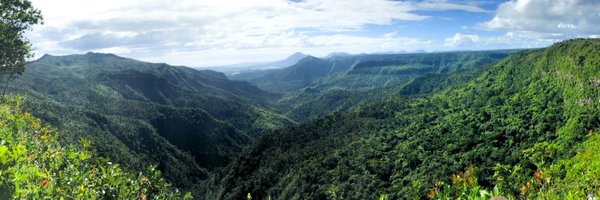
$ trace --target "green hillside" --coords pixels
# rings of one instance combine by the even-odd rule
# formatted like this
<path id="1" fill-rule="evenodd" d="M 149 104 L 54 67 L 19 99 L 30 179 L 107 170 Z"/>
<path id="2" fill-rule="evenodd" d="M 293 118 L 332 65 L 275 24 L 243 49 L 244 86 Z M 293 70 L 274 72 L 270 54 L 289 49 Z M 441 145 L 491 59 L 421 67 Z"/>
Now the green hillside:
<path id="1" fill-rule="evenodd" d="M 323 79 L 327 78 L 348 70 L 352 67 L 362 62 L 393 59 L 397 57 L 404 57 L 415 56 L 419 57 L 420 54 L 361 54 L 357 55 L 341 54 L 325 58 L 319 58 L 312 56 L 307 56 L 293 65 L 285 68 L 256 71 L 244 72 L 229 76 L 235 80 L 245 80 L 255 85 L 264 90 L 276 93 L 290 93 Z"/>
<path id="2" fill-rule="evenodd" d="M 427 79 L 441 82 L 447 75 L 457 71 L 462 71 L 474 69 L 471 73 L 477 73 L 477 69 L 496 62 L 517 50 L 500 50 L 498 51 L 455 52 L 441 53 L 411 54 L 385 55 L 362 62 L 358 62 L 351 68 L 342 72 L 316 80 L 304 88 L 289 94 L 279 100 L 279 104 L 284 107 L 287 116 L 298 121 L 304 121 L 336 111 L 347 111 L 363 102 L 380 99 L 384 99 L 399 94 L 420 93 L 416 91 L 409 91 L 403 87 L 421 87 L 421 82 Z M 444 88 L 452 84 L 438 84 Z M 360 60 L 360 57 L 354 59 Z M 452 77 L 448 79 L 456 79 Z M 440 78 L 440 80 L 433 79 Z"/>
<path id="3" fill-rule="evenodd" d="M 82 140 L 64 145 L 57 140 L 59 134 L 53 131 L 52 127 L 41 122 L 41 120 L 22 110 L 23 99 L 19 97 L 4 97 L 0 106 L 0 137 L 2 141 L 0 145 L 0 199 L 7 199 L 191 199 L 189 193 L 185 196 L 165 182 L 158 170 L 151 166 L 137 173 L 122 169 L 119 165 L 99 156 L 90 145 L 90 141 Z"/>
<path id="4" fill-rule="evenodd" d="M 212 170 L 225 165 L 246 145 L 250 143 L 264 131 L 288 125 L 294 123 L 270 110 L 270 101 L 274 96 L 244 82 L 230 81 L 221 73 L 210 71 L 199 71 L 189 68 L 142 62 L 107 54 L 88 53 L 84 55 L 58 56 L 46 56 L 29 64 L 26 73 L 21 76 L 12 84 L 12 91 L 26 96 L 25 109 L 64 132 L 60 139 L 67 143 L 77 140 L 81 137 L 90 139 L 100 154 L 109 157 L 131 169 L 142 169 L 151 164 L 156 164 L 169 180 L 179 187 L 189 188 L 209 177 Z"/>
<path id="5" fill-rule="evenodd" d="M 323 90 L 326 88 L 339 88 L 359 90 L 366 90 L 381 87 L 391 86 L 403 83 L 410 79 L 431 73 L 450 73 L 459 70 L 469 69 L 496 62 L 508 56 L 512 51 L 507 50 L 503 51 L 485 51 L 463 52 L 432 53 L 412 54 L 400 54 L 386 57 L 380 59 L 363 61 L 359 62 L 350 69 L 341 74 L 329 77 L 310 86 Z"/>
<path id="6" fill-rule="evenodd" d="M 276 199 L 375 199 L 385 194 L 390 199 L 423 198 L 429 196 L 433 198 L 460 198 L 472 190 L 479 195 L 479 189 L 497 190 L 488 194 L 500 194 L 512 198 L 582 199 L 587 195 L 600 196 L 595 156 L 596 132 L 600 131 L 600 68 L 600 39 L 579 39 L 558 43 L 548 48 L 516 53 L 486 69 L 475 79 L 465 84 L 425 96 L 397 96 L 391 100 L 374 102 L 348 114 L 335 114 L 297 126 L 278 130 L 264 136 L 229 166 L 221 184 L 224 188 L 219 197 L 225 199 L 240 199 L 250 194 L 261 199 L 270 196 Z"/>
<path id="7" fill-rule="evenodd" d="M 355 62 L 355 58 L 333 59 L 322 59 L 311 56 L 307 56 L 295 64 L 289 67 L 281 69 L 266 70 L 262 72 L 251 72 L 239 74 L 231 77 L 240 80 L 246 80 L 264 90 L 276 93 L 285 93 L 294 91 L 307 85 L 318 79 L 334 74 L 347 69 Z"/>
<path id="8" fill-rule="evenodd" d="M 447 74 L 445 73 L 433 73 L 421 75 L 402 84 L 384 87 L 378 87 L 368 90 L 359 90 L 336 88 L 322 91 L 308 87 L 286 96 L 280 100 L 280 105 L 287 109 L 286 115 L 295 120 L 301 122 L 326 116 L 334 112 L 347 112 L 356 110 L 368 102 L 379 101 L 399 96 L 404 96 L 425 95 L 430 93 L 442 91 L 447 88 L 459 86 L 475 78 L 480 75 L 486 66 L 465 70 L 461 70 Z"/>

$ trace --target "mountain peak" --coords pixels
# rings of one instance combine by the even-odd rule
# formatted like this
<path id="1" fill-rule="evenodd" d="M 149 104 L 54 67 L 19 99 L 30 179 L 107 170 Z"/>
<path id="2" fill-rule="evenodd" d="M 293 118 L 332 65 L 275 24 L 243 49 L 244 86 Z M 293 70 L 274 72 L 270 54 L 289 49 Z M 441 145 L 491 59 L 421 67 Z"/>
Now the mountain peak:
<path id="1" fill-rule="evenodd" d="M 302 52 L 295 52 L 295 53 L 289 56 L 282 61 L 296 62 L 308 56 L 309 56 L 309 55 L 301 53 Z"/>
<path id="2" fill-rule="evenodd" d="M 50 54 L 45 54 L 38 59 L 38 60 L 47 59 L 55 56 L 52 55 Z"/>
<path id="3" fill-rule="evenodd" d="M 311 55 L 307 55 L 307 56 L 298 61 L 298 63 L 303 62 L 305 62 L 313 60 L 320 60 L 320 59 L 316 57 Z"/>

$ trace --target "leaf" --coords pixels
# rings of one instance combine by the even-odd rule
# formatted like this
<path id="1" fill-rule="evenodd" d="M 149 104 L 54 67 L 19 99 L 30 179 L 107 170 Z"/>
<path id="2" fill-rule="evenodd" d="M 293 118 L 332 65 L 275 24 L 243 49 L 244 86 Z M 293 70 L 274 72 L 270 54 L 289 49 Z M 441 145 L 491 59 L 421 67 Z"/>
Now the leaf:
<path id="1" fill-rule="evenodd" d="M 0 161 L 3 165 L 6 164 L 7 164 L 9 158 L 8 153 L 8 149 L 9 151 L 8 147 L 4 146 L 0 146 Z"/>

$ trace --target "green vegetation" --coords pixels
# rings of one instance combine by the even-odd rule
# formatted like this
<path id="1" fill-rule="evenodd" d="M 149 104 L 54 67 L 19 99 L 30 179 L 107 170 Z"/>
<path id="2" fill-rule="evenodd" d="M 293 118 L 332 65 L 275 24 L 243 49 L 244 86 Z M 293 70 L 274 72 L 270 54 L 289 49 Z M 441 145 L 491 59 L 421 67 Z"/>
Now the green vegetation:
<path id="1" fill-rule="evenodd" d="M 494 168 L 496 181 L 496 185 L 491 191 L 480 186 L 475 175 L 475 170 L 472 166 L 464 173 L 460 173 L 451 177 L 452 184 L 448 184 L 438 181 L 435 186 L 429 192 L 429 197 L 433 199 L 488 199 L 492 197 L 503 197 L 509 199 L 566 199 L 570 200 L 592 198 L 600 196 L 600 175 L 599 171 L 600 157 L 598 156 L 600 151 L 600 137 L 594 131 L 590 131 L 585 142 L 574 147 L 578 150 L 576 155 L 570 158 L 561 159 L 550 165 L 540 168 L 528 177 L 519 172 L 524 169 L 519 165 L 512 167 L 499 165 Z"/>
<path id="2" fill-rule="evenodd" d="M 352 110 L 364 102 L 386 99 L 397 95 L 422 94 L 440 90 L 469 80 L 467 76 L 476 77 L 483 66 L 492 64 L 516 51 L 503 50 L 495 51 L 458 52 L 421 54 L 386 55 L 378 59 L 367 57 L 369 60 L 357 63 L 350 69 L 313 82 L 304 88 L 283 97 L 279 102 L 290 118 L 301 122 L 334 112 L 343 112 Z M 470 71 L 459 73 L 452 73 L 456 71 Z M 365 60 L 358 56 L 355 60 Z"/>
<path id="3" fill-rule="evenodd" d="M 349 199 L 374 199 L 384 196 L 390 199 L 432 198 L 470 198 L 500 195 L 511 198 L 565 198 L 580 199 L 587 195 L 598 196 L 598 178 L 595 159 L 597 139 L 594 133 L 598 131 L 600 123 L 600 39 L 580 39 L 558 43 L 549 48 L 515 53 L 483 71 L 479 76 L 464 84 L 426 95 L 400 95 L 388 100 L 370 103 L 346 114 L 337 113 L 297 126 L 278 130 L 265 135 L 228 167 L 221 184 L 224 189 L 217 198 L 240 199 L 251 193 L 254 198 L 271 196 L 276 199 L 325 199 L 331 197 Z"/>
<path id="4" fill-rule="evenodd" d="M 365 55 L 347 56 L 349 55 L 336 56 L 325 58 L 319 58 L 311 56 L 307 56 L 296 63 L 286 68 L 246 72 L 233 75 L 230 78 L 237 80 L 245 80 L 255 85 L 264 90 L 275 93 L 288 93 L 293 92 L 319 80 L 332 76 L 338 73 L 346 71 L 356 64 L 360 62 L 383 59 L 397 56 L 399 55 L 390 55 L 366 54 Z"/>
<path id="5" fill-rule="evenodd" d="M 157 63 L 146 63 L 109 54 L 92 53 L 59 57 L 47 55 L 27 65 L 29 69 L 10 86 L 10 90 L 27 97 L 4 97 L 0 106 L 0 199 L 7 199 L 202 199 L 570 199 L 597 198 L 600 194 L 600 115 L 600 39 L 580 39 L 562 42 L 545 49 L 518 51 L 492 51 L 389 55 L 342 55 L 322 59 L 309 56 L 287 68 L 236 75 L 240 80 L 246 77 L 249 82 L 229 80 L 223 73 Z M 2 1 L 0 80 L 4 85 L 23 73 L 30 46 L 22 32 L 41 21 L 41 14 L 27 1 Z M 57 135 L 48 123 L 62 132 Z"/>
<path id="6" fill-rule="evenodd" d="M 329 59 L 322 59 L 311 56 L 307 56 L 294 65 L 286 68 L 269 70 L 262 72 L 251 72 L 234 76 L 235 79 L 246 80 L 264 90 L 276 93 L 286 93 L 294 91 L 303 87 L 319 79 L 339 72 L 347 69 L 356 61 L 352 59 L 335 60 Z"/>
<path id="7" fill-rule="evenodd" d="M 66 144 L 85 138 L 92 141 L 93 147 L 100 155 L 109 157 L 130 170 L 143 170 L 150 165 L 156 165 L 164 174 L 167 180 L 183 190 L 194 191 L 195 196 L 199 195 L 201 182 L 211 177 L 213 169 L 221 168 L 244 147 L 260 136 L 262 132 L 292 124 L 288 119 L 274 112 L 270 107 L 270 100 L 276 97 L 244 82 L 230 81 L 221 73 L 210 71 L 199 71 L 189 68 L 141 62 L 108 54 L 89 53 L 84 55 L 60 56 L 45 55 L 39 60 L 29 63 L 26 72 L 10 85 L 12 91 L 26 96 L 25 109 L 51 124 L 63 133 L 59 139 Z"/>
<path id="8" fill-rule="evenodd" d="M 90 142 L 85 140 L 67 145 L 62 145 L 57 141 L 58 136 L 49 125 L 45 125 L 40 120 L 21 110 L 23 100 L 19 97 L 7 97 L 0 106 L 0 168 L 0 199 L 7 199 L 161 199 L 192 199 L 190 194 L 184 195 L 172 188 L 161 176 L 160 172 L 153 167 L 149 167 L 141 173 L 125 171 L 119 165 L 97 155 L 91 147 Z"/>

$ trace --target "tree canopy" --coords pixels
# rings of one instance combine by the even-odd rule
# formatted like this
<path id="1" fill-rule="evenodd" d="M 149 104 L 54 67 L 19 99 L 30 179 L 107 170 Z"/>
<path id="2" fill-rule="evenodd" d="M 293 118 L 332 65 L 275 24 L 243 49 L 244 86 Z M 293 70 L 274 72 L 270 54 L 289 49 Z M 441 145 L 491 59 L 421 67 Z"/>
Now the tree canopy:
<path id="1" fill-rule="evenodd" d="M 8 82 L 24 72 L 25 69 L 26 59 L 32 57 L 30 41 L 23 34 L 28 30 L 30 30 L 33 25 L 41 23 L 43 18 L 41 12 L 33 7 L 31 2 L 28 0 L 0 0 L 0 79 L 4 85 L 3 95 L 6 91 Z"/>

